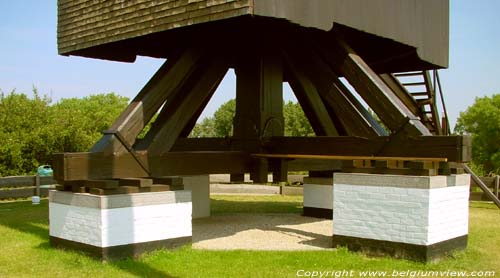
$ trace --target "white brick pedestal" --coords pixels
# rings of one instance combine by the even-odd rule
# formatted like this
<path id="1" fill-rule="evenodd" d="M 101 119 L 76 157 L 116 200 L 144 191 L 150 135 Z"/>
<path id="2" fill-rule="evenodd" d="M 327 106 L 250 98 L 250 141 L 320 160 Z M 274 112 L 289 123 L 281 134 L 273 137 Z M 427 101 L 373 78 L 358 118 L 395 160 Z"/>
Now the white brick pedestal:
<path id="1" fill-rule="evenodd" d="M 139 255 L 144 252 L 159 248 L 168 248 L 175 247 L 191 242 L 192 234 L 191 215 L 192 211 L 191 196 L 190 191 L 173 191 L 100 196 L 82 193 L 76 193 L 57 191 L 50 191 L 49 196 L 50 241 L 52 246 L 86 251 L 103 259 L 126 257 Z"/>
<path id="2" fill-rule="evenodd" d="M 192 198 L 193 208 L 192 215 L 193 219 L 206 217 L 210 217 L 210 179 L 208 175 L 201 175 L 197 176 L 182 176 L 185 191 L 186 190 L 190 190 L 192 193 Z"/>
<path id="3" fill-rule="evenodd" d="M 440 176 L 408 176 L 335 173 L 334 177 L 333 228 L 333 246 L 347 246 L 350 250 L 363 251 L 373 255 L 382 254 L 425 261 L 433 260 L 451 251 L 465 248 L 467 244 L 468 226 L 468 204 L 470 176 L 466 174 L 462 175 Z"/>
<path id="4" fill-rule="evenodd" d="M 332 219 L 333 215 L 333 178 L 305 177 L 304 180 L 303 191 L 304 189 L 303 206 L 303 215 L 306 216 L 330 219 Z"/>

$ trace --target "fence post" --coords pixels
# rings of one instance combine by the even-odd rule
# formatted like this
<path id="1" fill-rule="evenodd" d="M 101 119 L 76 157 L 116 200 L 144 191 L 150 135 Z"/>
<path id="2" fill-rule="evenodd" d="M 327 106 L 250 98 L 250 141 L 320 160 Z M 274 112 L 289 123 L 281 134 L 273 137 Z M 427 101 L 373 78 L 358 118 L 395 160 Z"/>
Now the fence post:
<path id="1" fill-rule="evenodd" d="M 494 182 L 494 193 L 498 198 L 499 196 L 499 192 L 500 180 L 500 176 L 498 175 L 496 175 Z"/>
<path id="2" fill-rule="evenodd" d="M 36 173 L 35 180 L 35 195 L 40 197 L 41 196 L 40 187 L 40 176 L 37 174 Z"/>

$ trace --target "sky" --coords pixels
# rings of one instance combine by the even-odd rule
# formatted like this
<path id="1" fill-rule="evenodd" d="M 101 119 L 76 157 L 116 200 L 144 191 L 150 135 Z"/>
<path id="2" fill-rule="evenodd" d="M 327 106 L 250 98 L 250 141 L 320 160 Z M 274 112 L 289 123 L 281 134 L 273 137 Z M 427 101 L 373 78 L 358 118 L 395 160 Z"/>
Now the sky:
<path id="1" fill-rule="evenodd" d="M 92 94 L 113 92 L 131 98 L 135 96 L 165 60 L 143 57 L 139 57 L 135 63 L 125 63 L 77 57 L 66 57 L 57 55 L 57 0 L 0 0 L 0 90 L 6 93 L 13 91 L 30 94 L 35 86 L 39 93 L 48 95 L 55 102 L 62 98 L 83 97 Z M 459 113 L 474 103 L 475 98 L 500 93 L 500 1 L 496 0 L 450 0 L 450 68 L 440 71 L 441 80 L 450 119 L 453 126 Z M 223 103 L 234 96 L 234 72 L 229 72 L 209 105 L 202 114 L 202 118 L 211 115 Z M 285 87 L 285 100 L 294 99 L 289 89 Z"/>

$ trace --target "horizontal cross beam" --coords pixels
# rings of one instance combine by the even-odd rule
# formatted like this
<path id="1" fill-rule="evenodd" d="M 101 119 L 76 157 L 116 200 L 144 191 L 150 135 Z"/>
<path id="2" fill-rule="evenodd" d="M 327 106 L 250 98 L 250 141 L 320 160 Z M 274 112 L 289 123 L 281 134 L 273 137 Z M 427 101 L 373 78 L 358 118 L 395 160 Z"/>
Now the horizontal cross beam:
<path id="1" fill-rule="evenodd" d="M 157 156 L 149 156 L 147 152 L 138 152 L 135 159 L 130 153 L 115 154 L 95 153 L 65 153 L 55 155 L 53 165 L 56 180 L 60 182 L 75 180 L 127 178 L 134 177 L 148 177 L 146 171 L 137 163 L 136 158 L 141 160 L 142 164 L 147 166 L 153 177 L 180 175 L 195 175 L 251 172 L 257 158 L 253 158 L 250 153 L 242 151 L 228 151 L 236 148 L 240 142 L 223 139 L 184 139 L 178 144 L 192 151 L 172 152 Z M 438 159 L 445 158 L 451 162 L 465 162 L 470 161 L 470 136 L 425 136 L 421 137 L 409 138 L 404 143 L 391 144 L 389 137 L 366 138 L 354 137 L 274 137 L 261 139 L 260 143 L 266 154 L 280 156 L 291 154 L 297 155 L 297 161 L 289 163 L 289 170 L 311 170 L 326 169 L 336 163 L 328 161 L 320 162 L 314 156 L 331 156 L 404 157 L 411 157 L 425 159 Z M 220 151 L 209 151 L 211 143 L 214 148 Z"/>

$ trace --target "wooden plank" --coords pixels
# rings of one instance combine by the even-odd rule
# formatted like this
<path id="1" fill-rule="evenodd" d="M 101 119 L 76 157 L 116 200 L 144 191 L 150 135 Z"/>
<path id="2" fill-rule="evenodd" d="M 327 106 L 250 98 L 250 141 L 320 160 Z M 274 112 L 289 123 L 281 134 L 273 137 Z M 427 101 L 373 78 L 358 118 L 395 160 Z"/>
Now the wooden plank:
<path id="1" fill-rule="evenodd" d="M 118 179 L 120 180 L 118 181 L 120 186 L 128 186 L 145 187 L 150 187 L 153 185 L 153 181 L 152 179 L 140 178 L 126 178 L 122 179 Z"/>
<path id="2" fill-rule="evenodd" d="M 181 190 L 184 188 L 183 181 L 182 177 L 155 177 L 154 176 L 153 181 L 154 184 L 167 185 L 171 186 L 172 188 L 176 188 L 178 191 L 179 189 Z"/>
<path id="3" fill-rule="evenodd" d="M 310 159 L 333 160 L 375 160 L 379 161 L 383 160 L 388 161 L 398 161 L 402 160 L 420 162 L 420 161 L 441 162 L 446 162 L 448 158 L 431 157 L 427 158 L 423 157 L 392 157 L 370 156 L 351 156 L 329 155 L 312 155 L 290 154 L 251 154 L 252 157 L 269 158 L 276 158 L 299 159 Z"/>
<path id="4" fill-rule="evenodd" d="M 0 177 L 0 188 L 11 187 L 21 187 L 34 186 L 35 184 L 35 176 L 11 176 L 7 177 Z M 55 181 L 52 176 L 42 176 L 44 177 L 40 177 L 40 185 L 50 185 L 55 184 Z"/>
<path id="5" fill-rule="evenodd" d="M 26 188 L 20 188 L 12 189 L 0 190 L 0 199 L 19 198 L 27 198 L 33 196 L 35 196 L 35 187 L 30 187 Z M 41 188 L 40 191 L 40 197 L 44 197 L 48 196 L 48 192 L 49 188 Z"/>
<path id="6" fill-rule="evenodd" d="M 400 169 L 384 168 L 380 168 L 374 167 L 376 168 L 342 168 L 342 172 L 348 173 L 352 173 L 375 174 L 379 174 L 398 175 L 402 175 L 423 176 L 434 176 L 438 175 L 437 169 Z"/>
<path id="7" fill-rule="evenodd" d="M 131 186 L 120 186 L 120 187 L 113 189 L 92 188 L 91 188 L 89 192 L 90 194 L 99 195 L 110 195 L 125 194 L 138 193 L 140 192 L 139 187 Z"/>
<path id="8" fill-rule="evenodd" d="M 114 189 L 119 187 L 119 182 L 116 180 L 104 180 L 91 179 L 83 181 L 83 186 L 81 187 L 93 188 L 110 189 Z"/>
<path id="9" fill-rule="evenodd" d="M 471 175 L 471 179 L 477 184 L 478 184 L 482 191 L 486 194 L 487 198 L 495 203 L 498 208 L 500 208 L 500 199 L 495 195 L 489 189 L 477 175 L 465 164 L 463 166 L 466 172 L 470 174 Z"/>
<path id="10" fill-rule="evenodd" d="M 275 154 L 290 154 L 323 155 L 359 156 L 394 157 L 411 157 L 434 158 L 447 158 L 449 162 L 459 162 L 470 161 L 471 157 L 470 152 L 470 136 L 432 136 L 410 137 L 404 141 L 393 144 L 389 141 L 390 137 L 384 137 L 366 138 L 342 136 L 343 137 L 276 137 L 263 140 L 264 147 L 267 151 L 264 153 Z"/>
<path id="11" fill-rule="evenodd" d="M 395 94 L 371 68 L 337 35 L 333 43 L 328 43 L 326 40 L 316 44 L 316 45 L 322 56 L 336 72 L 344 76 L 366 102 L 375 112 L 379 116 L 383 123 L 395 133 L 403 129 L 410 135 L 432 135 L 423 124 Z"/>
<path id="12" fill-rule="evenodd" d="M 179 93 L 173 95 L 173 98 L 168 100 L 151 129 L 142 141 L 136 147 L 137 150 L 147 150 L 152 155 L 161 155 L 171 150 L 172 147 L 187 125 L 191 122 L 193 115 L 203 108 L 202 105 L 207 103 L 224 77 L 229 67 L 228 61 L 220 56 L 216 55 L 208 63 L 208 65 L 203 66 L 185 83 L 188 87 L 180 90 Z"/>
<path id="13" fill-rule="evenodd" d="M 141 192 L 158 192 L 169 191 L 171 190 L 169 185 L 158 184 L 154 184 L 154 185 L 147 187 L 140 187 L 139 190 Z"/>
<path id="14" fill-rule="evenodd" d="M 203 50 L 191 48 L 186 50 L 177 58 L 169 59 L 155 74 L 114 123 L 109 130 L 120 132 L 128 145 L 133 145 L 138 135 L 149 122 L 154 115 L 169 97 L 182 87 L 185 82 L 197 67 L 197 65 L 202 56 Z M 118 152 L 125 152 L 125 149 L 113 135 L 105 135 L 92 147 L 91 152 L 105 152 L 109 153 Z"/>

